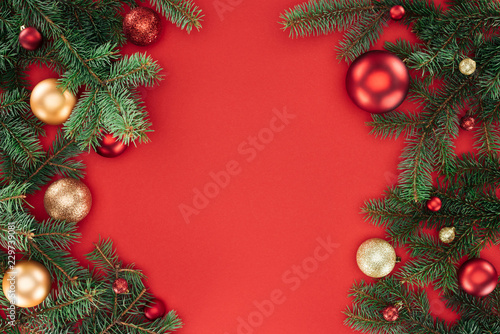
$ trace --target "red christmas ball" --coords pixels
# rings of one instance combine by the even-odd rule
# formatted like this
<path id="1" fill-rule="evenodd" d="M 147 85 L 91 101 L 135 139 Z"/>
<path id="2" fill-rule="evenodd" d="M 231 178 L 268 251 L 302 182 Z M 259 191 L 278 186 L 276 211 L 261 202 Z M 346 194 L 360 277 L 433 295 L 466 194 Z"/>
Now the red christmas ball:
<path id="1" fill-rule="evenodd" d="M 392 306 L 387 306 L 382 312 L 383 316 L 385 320 L 391 322 L 396 321 L 399 317 L 399 312 L 397 308 L 397 307 L 390 305 Z"/>
<path id="2" fill-rule="evenodd" d="M 475 119 L 473 117 L 469 116 L 463 116 L 460 121 L 460 126 L 463 130 L 470 131 L 474 128 L 475 123 Z"/>
<path id="3" fill-rule="evenodd" d="M 166 307 L 164 303 L 160 300 L 156 299 L 154 299 L 151 304 L 145 307 L 144 312 L 145 317 L 152 321 L 156 319 L 164 316 L 166 312 Z"/>
<path id="4" fill-rule="evenodd" d="M 497 284 L 498 276 L 496 269 L 491 263 L 486 260 L 478 258 L 471 259 L 462 264 L 458 272 L 458 278 L 460 287 L 466 292 L 471 295 L 478 297 L 486 296 L 494 290 Z"/>
<path id="5" fill-rule="evenodd" d="M 398 107 L 404 101 L 409 89 L 410 77 L 407 69 L 404 63 L 396 56 L 391 53 L 384 51 L 377 50 L 367 52 L 356 59 L 351 65 L 348 70 L 346 78 L 346 84 L 347 92 L 351 99 L 357 106 L 366 111 L 372 113 L 382 113 L 390 111 Z"/>
<path id="6" fill-rule="evenodd" d="M 122 294 L 127 292 L 128 290 L 128 283 L 125 279 L 121 278 L 119 278 L 114 281 L 112 286 L 113 290 L 116 294 Z"/>
<path id="7" fill-rule="evenodd" d="M 127 145 L 117 139 L 111 134 L 104 134 L 102 138 L 98 140 L 100 146 L 95 149 L 98 154 L 104 157 L 111 158 L 117 157 L 123 153 L 127 149 Z"/>
<path id="8" fill-rule="evenodd" d="M 400 5 L 394 5 L 390 10 L 390 15 L 392 19 L 397 21 L 402 19 L 405 13 L 405 9 Z"/>
<path id="9" fill-rule="evenodd" d="M 43 40 L 41 33 L 35 28 L 33 27 L 29 27 L 25 28 L 22 28 L 22 29 L 19 35 L 19 41 L 22 47 L 26 49 L 27 50 L 33 51 L 39 48 Z"/>
<path id="10" fill-rule="evenodd" d="M 129 41 L 136 45 L 145 46 L 152 44 L 158 39 L 161 28 L 160 19 L 159 15 L 152 9 L 144 7 L 138 7 L 133 9 L 125 15 L 123 22 L 123 30 L 125 35 Z"/>
<path id="11" fill-rule="evenodd" d="M 426 202 L 426 206 L 430 211 L 435 212 L 439 211 L 441 209 L 442 203 L 441 199 L 439 197 L 433 196 Z"/>

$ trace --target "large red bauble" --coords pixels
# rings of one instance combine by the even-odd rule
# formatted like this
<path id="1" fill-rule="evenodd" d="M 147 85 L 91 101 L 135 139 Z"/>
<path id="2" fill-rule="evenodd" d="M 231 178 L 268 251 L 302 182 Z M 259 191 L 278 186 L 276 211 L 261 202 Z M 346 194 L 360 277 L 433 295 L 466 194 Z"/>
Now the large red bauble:
<path id="1" fill-rule="evenodd" d="M 95 149 L 98 154 L 104 157 L 111 158 L 116 157 L 122 154 L 126 150 L 127 146 L 122 142 L 117 139 L 111 134 L 104 134 L 102 138 L 99 141 L 100 146 Z"/>
<path id="2" fill-rule="evenodd" d="M 152 44 L 158 39 L 161 28 L 160 19 L 159 15 L 155 11 L 150 8 L 142 7 L 136 7 L 126 14 L 123 21 L 123 30 L 125 35 L 129 41 L 136 45 L 145 46 Z"/>
<path id="3" fill-rule="evenodd" d="M 19 35 L 19 41 L 21 45 L 24 49 L 32 51 L 37 49 L 41 44 L 43 39 L 41 34 L 36 28 L 32 27 L 28 27 L 23 29 L 22 29 Z"/>
<path id="4" fill-rule="evenodd" d="M 346 78 L 346 84 L 347 92 L 351 99 L 357 106 L 366 111 L 372 113 L 382 113 L 390 111 L 398 107 L 404 101 L 409 89 L 410 77 L 407 69 L 404 63 L 396 56 L 391 53 L 384 51 L 377 50 L 367 52 L 356 59 L 351 65 L 348 70 Z"/>
<path id="5" fill-rule="evenodd" d="M 165 305 L 161 300 L 155 299 L 154 299 L 151 304 L 145 307 L 144 312 L 145 317 L 152 321 L 165 315 L 166 309 Z"/>
<path id="6" fill-rule="evenodd" d="M 462 264 L 458 272 L 458 278 L 460 287 L 467 293 L 477 297 L 486 296 L 494 290 L 497 284 L 498 276 L 496 269 L 491 263 L 486 260 L 478 258 L 471 259 Z"/>

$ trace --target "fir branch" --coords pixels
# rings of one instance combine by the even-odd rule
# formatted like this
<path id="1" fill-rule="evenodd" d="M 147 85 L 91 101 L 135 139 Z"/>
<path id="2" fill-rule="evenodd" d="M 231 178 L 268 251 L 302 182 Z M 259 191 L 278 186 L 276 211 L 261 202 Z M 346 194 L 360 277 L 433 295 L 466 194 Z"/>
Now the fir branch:
<path id="1" fill-rule="evenodd" d="M 347 62 L 351 62 L 363 53 L 369 50 L 371 45 L 375 44 L 383 30 L 383 27 L 387 25 L 388 15 L 386 11 L 380 11 L 379 13 L 367 14 L 360 18 L 345 34 L 344 40 L 340 41 L 337 50 L 337 59 L 344 60 Z"/>
<path id="2" fill-rule="evenodd" d="M 284 12 L 280 17 L 282 20 L 283 30 L 290 29 L 290 37 L 302 37 L 325 34 L 346 29 L 352 25 L 359 18 L 366 13 L 373 12 L 374 7 L 370 0 L 361 0 L 349 1 L 345 0 L 337 1 L 321 0 L 319 1 L 310 1 L 306 3 L 300 4 Z"/>
<path id="3" fill-rule="evenodd" d="M 29 240 L 29 244 L 39 252 L 45 259 L 51 263 L 71 282 L 75 281 L 79 278 L 76 276 L 72 277 L 52 258 L 48 255 L 30 239 Z"/>
<path id="4" fill-rule="evenodd" d="M 178 27 L 186 30 L 189 34 L 193 28 L 200 30 L 203 16 L 201 9 L 190 0 L 151 0 L 151 4 L 155 6 L 158 11 L 161 12 L 164 16 Z"/>
<path id="5" fill-rule="evenodd" d="M 140 299 L 144 294 L 147 290 L 145 289 L 143 289 L 130 305 L 111 323 L 107 326 L 105 330 L 104 330 L 99 334 L 103 334 L 108 333 L 108 332 L 110 329 L 112 327 L 120 322 L 121 322 L 120 319 L 125 316 Z"/>

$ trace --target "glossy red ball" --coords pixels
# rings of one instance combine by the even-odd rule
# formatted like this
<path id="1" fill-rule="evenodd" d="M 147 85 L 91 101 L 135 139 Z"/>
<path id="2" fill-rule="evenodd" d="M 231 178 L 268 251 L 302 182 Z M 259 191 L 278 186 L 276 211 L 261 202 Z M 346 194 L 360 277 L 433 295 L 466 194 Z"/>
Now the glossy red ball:
<path id="1" fill-rule="evenodd" d="M 400 5 L 394 5 L 390 10 L 390 15 L 392 19 L 397 21 L 402 19 L 403 18 L 405 13 L 405 9 Z"/>
<path id="2" fill-rule="evenodd" d="M 433 196 L 426 202 L 426 206 L 430 211 L 435 212 L 439 211 L 440 210 L 442 206 L 442 202 L 440 198 L 435 196 Z"/>
<path id="3" fill-rule="evenodd" d="M 471 259 L 462 264 L 458 272 L 458 278 L 460 287 L 469 294 L 478 297 L 482 297 L 487 295 L 495 289 L 498 281 L 498 274 L 494 266 L 486 260 L 478 258 Z"/>
<path id="4" fill-rule="evenodd" d="M 120 155 L 127 149 L 127 145 L 117 139 L 111 134 L 105 134 L 99 141 L 100 146 L 96 148 L 96 152 L 103 157 L 112 158 L 116 157 Z"/>
<path id="5" fill-rule="evenodd" d="M 409 89 L 410 77 L 407 69 L 404 63 L 396 56 L 389 52 L 377 50 L 378 51 L 370 51 L 357 58 L 351 65 L 348 70 L 346 78 L 346 86 L 347 92 L 352 101 L 359 107 L 364 110 L 371 113 L 384 113 L 395 109 L 404 101 Z"/>
<path id="6" fill-rule="evenodd" d="M 42 35 L 41 34 L 36 28 L 32 27 L 29 27 L 22 29 L 19 35 L 19 41 L 22 47 L 27 50 L 33 51 L 39 48 L 42 43 L 43 39 Z"/>
<path id="7" fill-rule="evenodd" d="M 144 313 L 145 317 L 152 321 L 156 319 L 164 316 L 166 312 L 166 307 L 164 303 L 160 300 L 156 299 L 154 299 L 151 304 L 145 307 Z"/>

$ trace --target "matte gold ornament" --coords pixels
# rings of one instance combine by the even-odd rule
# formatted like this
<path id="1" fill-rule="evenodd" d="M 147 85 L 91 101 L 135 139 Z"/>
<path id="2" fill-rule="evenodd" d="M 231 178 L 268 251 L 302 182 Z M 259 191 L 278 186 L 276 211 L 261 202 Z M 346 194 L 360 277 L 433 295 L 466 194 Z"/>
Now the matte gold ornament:
<path id="1" fill-rule="evenodd" d="M 92 197 L 90 191 L 86 185 L 79 180 L 71 178 L 63 178 L 51 184 L 46 191 L 44 197 L 44 206 L 49 216 L 55 219 L 64 220 L 72 222 L 78 222 L 87 216 L 92 206 Z"/>
<path id="2" fill-rule="evenodd" d="M 393 246 L 383 239 L 375 238 L 371 238 L 362 243 L 358 249 L 356 258 L 358 266 L 363 273 L 368 276 L 374 278 L 379 278 L 389 275 L 394 268 L 396 263 L 397 257 Z"/>
<path id="3" fill-rule="evenodd" d="M 452 242 L 455 238 L 456 234 L 456 231 L 454 227 L 443 227 L 439 232 L 439 238 L 441 241 L 442 242 L 447 244 Z"/>
<path id="4" fill-rule="evenodd" d="M 57 88 L 57 80 L 52 78 L 46 79 L 38 83 L 34 88 L 31 94 L 30 101 L 31 108 L 34 115 L 43 122 L 50 125 L 58 125 L 64 123 L 69 117 L 76 103 L 76 97 L 71 92 L 67 90 L 63 92 L 61 89 Z"/>
<path id="5" fill-rule="evenodd" d="M 5 273 L 2 286 L 4 294 L 9 301 L 19 307 L 27 308 L 36 306 L 43 302 L 48 295 L 51 289 L 51 279 L 49 271 L 39 262 L 31 260 L 23 260 L 17 262 L 12 269 L 8 269 Z"/>
<path id="6" fill-rule="evenodd" d="M 474 73 L 476 69 L 476 62 L 473 60 L 469 58 L 465 58 L 467 59 L 463 59 L 459 64 L 459 69 L 462 74 L 466 75 L 470 75 Z"/>

